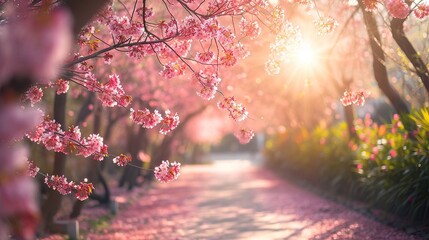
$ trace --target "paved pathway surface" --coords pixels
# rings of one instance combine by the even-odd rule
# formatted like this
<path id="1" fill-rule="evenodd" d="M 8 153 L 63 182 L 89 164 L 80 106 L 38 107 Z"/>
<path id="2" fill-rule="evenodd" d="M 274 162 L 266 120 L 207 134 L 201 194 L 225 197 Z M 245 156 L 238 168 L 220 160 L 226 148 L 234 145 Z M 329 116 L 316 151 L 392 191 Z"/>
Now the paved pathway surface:
<path id="1" fill-rule="evenodd" d="M 214 239 L 219 240 L 246 239 L 255 239 L 259 240 L 270 239 L 374 239 L 405 240 L 414 238 L 392 228 L 373 221 L 355 212 L 337 204 L 321 198 L 281 179 L 268 171 L 253 166 L 247 161 L 237 161 L 218 161 L 214 165 L 200 166 L 185 166 L 178 181 L 167 184 L 158 184 L 143 197 L 122 211 L 111 221 L 111 225 L 100 232 L 88 234 L 86 238 L 95 240 L 108 239 L 125 239 L 129 240 L 158 239 Z"/>

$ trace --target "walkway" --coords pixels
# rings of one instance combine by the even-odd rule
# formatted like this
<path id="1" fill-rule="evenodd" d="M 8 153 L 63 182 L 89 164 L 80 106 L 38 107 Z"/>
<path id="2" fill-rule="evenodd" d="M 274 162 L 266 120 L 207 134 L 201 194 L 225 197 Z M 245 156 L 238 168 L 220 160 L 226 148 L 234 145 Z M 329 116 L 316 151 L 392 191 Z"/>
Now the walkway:
<path id="1" fill-rule="evenodd" d="M 247 161 L 218 161 L 214 165 L 198 166 L 185 166 L 178 181 L 168 184 L 157 184 L 147 195 L 119 213 L 112 221 L 110 226 L 100 232 L 88 234 L 88 239 L 100 240 L 105 239 L 125 239 L 129 240 L 158 239 L 166 240 L 181 239 L 211 239 L 222 240 L 243 239 L 247 240 L 254 239 L 260 240 L 269 239 L 374 239 L 405 240 L 414 238 L 396 230 L 373 221 L 355 212 L 337 204 L 328 201 L 288 183 L 267 171 L 254 167 Z"/>

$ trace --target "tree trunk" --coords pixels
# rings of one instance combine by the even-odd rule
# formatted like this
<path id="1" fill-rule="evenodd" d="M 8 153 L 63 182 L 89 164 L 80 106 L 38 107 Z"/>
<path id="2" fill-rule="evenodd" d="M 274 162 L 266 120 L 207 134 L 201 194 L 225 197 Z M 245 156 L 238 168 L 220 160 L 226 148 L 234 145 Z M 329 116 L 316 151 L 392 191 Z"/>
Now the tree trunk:
<path id="1" fill-rule="evenodd" d="M 94 109 L 92 111 L 89 107 L 92 103 L 94 106 L 95 98 L 95 94 L 91 92 L 85 100 L 85 101 L 80 109 L 80 110 L 76 119 L 75 124 L 77 126 L 83 123 L 92 113 Z"/>
<path id="2" fill-rule="evenodd" d="M 138 153 L 140 149 L 146 149 L 147 144 L 148 142 L 146 132 L 148 131 L 144 128 L 139 126 L 137 134 L 133 134 L 131 130 L 131 136 L 129 139 L 130 152 L 132 159 L 131 164 L 135 165 L 140 166 L 142 162 L 138 158 Z M 121 178 L 119 184 L 121 187 L 128 183 L 128 190 L 132 190 L 136 185 L 137 179 L 141 172 L 141 169 L 128 165 L 127 164 Z"/>
<path id="3" fill-rule="evenodd" d="M 99 161 L 91 159 L 88 159 L 89 163 L 87 171 L 86 176 L 89 180 L 91 182 L 95 185 L 98 183 L 98 174 L 100 163 Z M 101 108 L 98 103 L 94 103 L 94 112 L 93 133 L 96 133 L 95 134 L 100 132 L 101 122 Z M 85 202 L 86 201 L 81 201 L 76 199 L 71 213 L 69 218 L 77 218 L 80 214 Z"/>
<path id="4" fill-rule="evenodd" d="M 68 7 L 69 8 L 74 20 L 74 21 L 73 31 L 76 36 L 78 35 L 82 27 L 84 27 L 94 16 L 101 8 L 109 2 L 108 0 L 93 0 L 89 1 L 85 0 L 67 0 L 63 1 L 64 5 Z"/>
<path id="5" fill-rule="evenodd" d="M 109 186 L 105 178 L 102 173 L 101 168 L 97 169 L 98 179 L 104 190 L 104 194 L 97 194 L 96 192 L 92 193 L 89 197 L 90 199 L 98 201 L 101 204 L 109 204 L 111 200 L 111 196 Z"/>
<path id="6" fill-rule="evenodd" d="M 56 231 L 54 224 L 54 217 L 60 208 L 62 199 L 62 196 L 56 191 L 50 189 L 48 193 L 48 197 L 44 202 L 42 206 L 43 219 L 44 223 L 44 228 L 47 230 Z M 54 102 L 54 118 L 57 123 L 61 124 L 61 126 L 65 126 L 65 115 L 67 98 L 67 94 L 62 94 L 60 95 L 55 95 Z M 65 171 L 66 161 L 66 155 L 62 153 L 55 153 L 54 162 L 53 175 L 63 175 Z"/>
<path id="7" fill-rule="evenodd" d="M 354 140 L 358 139 L 354 125 L 355 115 L 354 107 L 351 105 L 349 106 L 345 106 L 344 109 L 345 118 L 347 126 L 349 137 L 349 138 Z"/>
<path id="8" fill-rule="evenodd" d="M 366 11 L 364 5 L 361 0 L 359 0 L 360 7 L 363 14 L 364 20 L 369 38 L 369 41 L 372 52 L 373 60 L 373 66 L 374 76 L 377 83 L 379 87 L 386 96 L 397 112 L 401 115 L 408 114 L 409 110 L 407 104 L 401 97 L 397 91 L 391 86 L 388 80 L 388 76 L 386 66 L 384 65 L 385 61 L 385 56 L 383 50 L 381 46 L 381 39 L 379 31 L 377 25 L 376 20 L 372 13 Z"/>
<path id="9" fill-rule="evenodd" d="M 415 69 L 417 74 L 420 78 L 425 88 L 427 93 L 429 93 L 429 72 L 427 67 L 420 56 L 415 49 L 412 44 L 406 36 L 404 31 L 403 24 L 406 19 L 401 19 L 393 18 L 391 21 L 391 27 L 392 35 L 395 41 L 411 63 Z"/>

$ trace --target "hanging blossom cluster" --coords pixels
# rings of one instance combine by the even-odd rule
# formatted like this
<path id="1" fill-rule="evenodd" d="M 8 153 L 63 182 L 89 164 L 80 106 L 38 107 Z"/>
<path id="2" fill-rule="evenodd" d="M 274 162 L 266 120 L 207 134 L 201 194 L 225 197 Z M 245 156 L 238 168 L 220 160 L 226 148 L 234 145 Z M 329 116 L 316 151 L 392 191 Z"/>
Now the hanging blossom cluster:
<path id="1" fill-rule="evenodd" d="M 57 92 L 56 90 L 57 95 L 64 94 L 68 92 L 69 88 L 69 81 L 61 79 L 58 79 L 55 83 L 56 88 L 57 86 Z"/>
<path id="2" fill-rule="evenodd" d="M 130 161 L 131 163 L 132 158 L 131 156 L 127 154 L 128 155 L 121 154 L 120 155 L 114 158 L 113 159 L 113 163 L 117 164 L 117 165 L 122 167 L 127 165 Z"/>
<path id="3" fill-rule="evenodd" d="M 354 104 L 355 104 L 358 106 L 363 106 L 365 102 L 365 100 L 370 94 L 370 92 L 365 90 L 351 91 L 346 90 L 343 95 L 343 96 L 340 100 L 343 106 L 348 106 Z"/>
<path id="4" fill-rule="evenodd" d="M 174 162 L 170 164 L 168 160 L 164 160 L 166 161 L 162 161 L 161 165 L 157 167 L 155 167 L 154 174 L 157 180 L 161 182 L 167 183 L 178 178 L 180 174 L 180 168 L 181 164 L 176 162 Z"/>
<path id="5" fill-rule="evenodd" d="M 76 152 L 76 155 L 82 155 L 85 157 L 93 156 L 94 159 L 100 161 L 104 159 L 104 157 L 108 155 L 107 150 L 107 146 L 103 142 L 103 138 L 96 134 L 91 134 L 86 138 L 82 138 L 80 129 L 76 126 L 69 127 L 68 131 L 63 131 L 60 124 L 46 117 L 43 121 L 39 124 L 34 131 L 27 134 L 26 135 L 30 140 L 39 144 L 43 144 L 48 149 L 57 152 L 61 152 L 65 154 Z"/>
<path id="6" fill-rule="evenodd" d="M 201 44 L 203 51 L 195 51 L 194 59 L 202 63 L 211 63 L 217 58 L 216 65 L 231 66 L 235 65 L 239 59 L 247 57 L 249 53 L 242 44 L 238 41 L 234 31 L 229 27 L 223 26 L 216 17 L 210 16 L 209 12 L 213 11 L 213 15 L 222 15 L 223 10 L 228 15 L 235 15 L 240 14 L 243 18 L 240 24 L 242 37 L 254 38 L 260 35 L 261 29 L 256 21 L 248 21 L 243 17 L 246 11 L 257 13 L 256 5 L 263 7 L 268 6 L 267 1 L 237 1 L 221 4 L 216 0 L 211 0 L 206 6 L 208 11 L 204 11 L 202 6 L 197 6 L 195 2 L 182 2 L 182 5 L 188 5 L 200 9 L 201 14 L 208 14 L 207 17 L 200 18 L 197 13 L 180 20 L 173 18 L 162 19 L 158 24 L 149 24 L 143 25 L 144 21 L 148 22 L 155 14 L 151 8 L 137 9 L 137 13 L 140 17 L 116 16 L 111 5 L 99 15 L 97 22 L 107 27 L 118 45 L 124 44 L 128 51 L 128 55 L 132 58 L 140 59 L 144 57 L 156 55 L 163 63 L 163 68 L 159 74 L 164 78 L 169 79 L 184 75 L 188 67 L 180 57 L 188 59 L 192 48 L 192 43 L 196 41 Z M 79 41 L 82 46 L 86 46 L 93 52 L 100 48 L 99 41 L 95 36 L 97 29 L 93 26 L 87 26 L 80 34 Z M 198 94 L 206 99 L 211 97 L 215 87 L 203 85 Z M 221 45 L 222 52 L 210 50 L 215 40 L 217 49 Z M 109 55 L 106 62 L 110 62 L 113 56 Z M 152 34 L 162 36 L 161 40 Z M 146 33 L 144 29 L 150 30 Z M 123 41 L 132 39 L 128 42 Z"/>
<path id="7" fill-rule="evenodd" d="M 197 95 L 206 100 L 210 100 L 214 98 L 216 93 L 218 89 L 218 86 L 221 81 L 221 78 L 217 75 L 216 70 L 215 68 L 209 67 L 208 68 L 204 68 L 204 69 L 194 73 L 192 77 L 192 80 L 195 85 L 200 88 L 196 93 L 197 93 Z"/>
<path id="8" fill-rule="evenodd" d="M 160 133 L 165 135 L 176 128 L 180 122 L 178 114 L 176 112 L 173 116 L 169 110 L 166 110 L 165 113 L 164 117 L 161 121 L 160 126 Z"/>
<path id="9" fill-rule="evenodd" d="M 34 178 L 40 170 L 40 168 L 36 166 L 36 164 L 32 161 L 28 160 L 27 163 L 27 174 L 32 177 Z"/>
<path id="10" fill-rule="evenodd" d="M 234 66 L 239 60 L 247 57 L 249 53 L 239 39 L 246 37 L 253 39 L 260 35 L 261 29 L 257 21 L 246 18 L 247 13 L 256 14 L 259 10 L 270 6 L 266 0 L 239 0 L 222 4 L 217 0 L 211 0 L 203 5 L 193 1 L 180 2 L 182 6 L 188 6 L 194 10 L 190 12 L 191 15 L 179 20 L 173 17 L 163 17 L 152 20 L 156 13 L 150 8 L 140 8 L 135 12 L 141 17 L 118 16 L 113 10 L 112 6 L 108 6 L 97 18 L 97 22 L 84 28 L 79 37 L 79 43 L 87 49 L 88 54 L 98 51 L 102 43 L 96 35 L 98 29 L 108 28 L 112 35 L 115 44 L 127 51 L 130 58 L 139 59 L 149 56 L 155 56 L 162 62 L 163 68 L 159 73 L 165 80 L 185 75 L 190 67 L 187 63 L 189 59 L 205 64 L 220 65 L 225 67 Z M 177 127 L 179 120 L 177 115 L 167 114 L 163 117 L 156 111 L 152 112 L 147 109 L 131 111 L 130 119 L 144 127 L 153 128 L 159 124 L 161 128 L 160 133 L 165 134 Z M 210 100 L 214 98 L 221 80 L 215 67 L 206 67 L 201 70 L 193 71 L 191 77 L 192 81 L 199 83 L 196 92 L 202 99 Z M 113 96 L 123 92 L 102 94 L 105 90 L 98 84 L 92 71 L 93 67 L 82 61 L 78 66 L 78 70 L 89 72 L 81 79 L 75 79 L 79 84 L 108 98 L 102 100 L 104 105 L 113 106 L 118 98 Z M 222 22 L 216 15 L 238 15 L 242 17 L 240 23 L 240 30 L 236 31 Z M 245 119 L 248 114 L 246 110 L 239 102 L 227 108 L 232 118 L 238 121 Z M 284 12 L 278 8 L 275 14 L 278 21 L 272 24 L 276 29 L 284 21 Z M 111 63 L 113 56 L 104 54 L 105 63 Z M 194 41 L 200 44 L 197 48 L 193 48 Z M 157 22 L 156 24 L 144 24 L 150 21 Z M 77 60 L 83 56 L 77 56 Z M 118 103 L 116 105 L 127 105 Z"/>
<path id="11" fill-rule="evenodd" d="M 207 50 L 209 51 L 203 52 L 196 52 L 195 59 L 197 61 L 203 63 L 211 63 L 215 59 L 215 55 L 213 51 Z"/>
<path id="12" fill-rule="evenodd" d="M 224 54 L 216 57 L 224 60 L 219 62 L 226 66 L 235 64 L 234 59 L 242 58 L 247 55 L 242 53 L 242 46 L 237 41 L 232 29 L 221 25 L 216 17 L 200 18 L 196 16 L 189 16 L 179 21 L 174 18 L 163 20 L 156 24 L 145 26 L 153 33 L 157 33 L 170 43 L 159 42 L 159 39 L 144 31 L 142 18 L 134 18 L 131 20 L 126 16 L 115 16 L 110 6 L 109 10 L 102 13 L 98 19 L 99 23 L 106 25 L 118 43 L 127 39 L 145 39 L 138 44 L 134 44 L 127 46 L 128 50 L 128 55 L 132 58 L 140 59 L 147 56 L 157 55 L 157 57 L 165 62 L 163 69 L 160 73 L 164 78 L 170 78 L 179 76 L 184 74 L 184 64 L 177 62 L 178 56 L 183 57 L 188 56 L 194 41 L 205 43 L 215 40 L 225 49 Z M 98 48 L 100 47 L 95 43 L 97 39 L 90 38 L 94 33 L 94 28 L 91 27 L 82 35 L 81 39 L 82 45 Z M 259 35 L 260 29 L 256 23 L 246 24 L 244 35 L 253 38 Z M 145 19 L 146 21 L 155 15 L 151 9 L 146 9 Z M 225 7 L 224 4 L 220 4 L 216 1 L 212 1 L 216 7 L 216 14 L 219 14 L 219 8 Z M 209 55 L 204 57 L 207 60 L 213 60 Z M 238 8 L 243 11 L 245 5 L 242 5 Z M 228 4 L 229 12 L 233 8 Z M 227 14 L 233 14 L 232 11 Z"/>
<path id="13" fill-rule="evenodd" d="M 402 19 L 406 19 L 410 12 L 410 7 L 406 4 L 404 0 L 386 0 L 385 3 L 385 5 L 388 11 L 394 18 Z"/>
<path id="14" fill-rule="evenodd" d="M 268 61 L 265 64 L 265 68 L 266 72 L 270 75 L 276 75 L 280 73 L 280 65 L 283 61 L 287 60 L 289 55 L 296 49 L 302 44 L 302 38 L 300 30 L 298 27 L 294 27 L 291 23 L 285 20 L 285 22 L 281 23 L 279 31 L 276 36 L 274 43 L 270 43 L 270 53 Z"/>
<path id="15" fill-rule="evenodd" d="M 314 21 L 314 24 L 316 28 L 319 35 L 325 35 L 333 32 L 336 27 L 338 26 L 338 22 L 334 19 L 331 17 L 323 17 L 319 19 Z"/>
<path id="16" fill-rule="evenodd" d="M 180 76 L 184 74 L 186 70 L 186 65 L 182 62 L 176 61 L 166 65 L 164 65 L 162 70 L 161 70 L 159 74 L 164 78 L 167 79 L 171 79 Z"/>
<path id="17" fill-rule="evenodd" d="M 250 142 L 250 141 L 254 136 L 254 131 L 250 129 L 241 128 L 233 134 L 238 139 L 241 144 L 246 144 Z"/>
<path id="18" fill-rule="evenodd" d="M 29 100 L 32 106 L 36 103 L 41 101 L 43 96 L 43 90 L 40 88 L 36 86 L 32 86 L 24 95 L 24 99 L 27 100 Z"/>
<path id="19" fill-rule="evenodd" d="M 33 86 L 27 90 L 24 95 L 24 99 L 22 100 L 29 100 L 32 106 L 37 103 L 41 101 L 44 94 L 42 88 L 41 88 L 37 86 Z M 54 84 L 49 84 L 45 86 L 50 87 L 56 86 L 57 87 L 57 91 L 56 92 L 58 95 L 66 93 L 69 89 L 69 82 L 67 81 L 62 79 L 58 79 Z"/>
<path id="20" fill-rule="evenodd" d="M 76 185 L 73 181 L 67 181 L 67 179 L 64 175 L 62 176 L 44 174 L 40 173 L 40 174 L 45 176 L 44 183 L 50 188 L 56 191 L 62 195 L 66 195 L 72 193 L 70 192 L 75 191 L 76 198 L 82 201 L 86 200 L 92 192 L 94 188 L 92 183 L 88 183 L 86 178 L 85 180 Z M 27 161 L 27 175 L 28 175 L 34 178 L 39 172 L 40 168 L 37 167 L 33 161 Z"/>
<path id="21" fill-rule="evenodd" d="M 67 178 L 63 176 L 51 175 L 52 176 L 46 175 L 45 179 L 44 181 L 47 186 L 52 189 L 55 190 L 62 195 L 66 195 L 72 193 L 70 192 L 75 191 L 75 195 L 78 200 L 83 201 L 87 199 L 94 189 L 93 185 L 92 183 L 88 183 L 86 179 L 78 184 L 76 184 L 72 181 L 67 181 Z"/>
<path id="22" fill-rule="evenodd" d="M 414 11 L 414 15 L 419 19 L 423 19 L 429 16 L 429 4 L 424 3 L 420 3 L 415 9 Z"/>
<path id="23" fill-rule="evenodd" d="M 247 19 L 243 17 L 240 21 L 240 25 L 241 34 L 244 36 L 250 37 L 250 39 L 254 39 L 258 37 L 261 33 L 261 29 L 257 21 L 253 21 L 251 22 L 247 20 Z"/>
<path id="24" fill-rule="evenodd" d="M 74 79 L 71 80 L 84 87 L 89 91 L 97 93 L 97 97 L 101 102 L 103 106 L 110 107 L 120 106 L 125 107 L 129 106 L 132 100 L 132 96 L 126 95 L 120 80 L 119 75 L 115 74 L 109 75 L 107 81 L 104 83 L 98 82 L 97 78 L 92 71 L 94 67 L 86 62 L 82 62 L 77 65 L 77 69 L 84 74 L 81 76 L 79 75 L 72 78 Z"/>
<path id="25" fill-rule="evenodd" d="M 232 97 L 226 97 L 222 100 L 217 103 L 218 108 L 223 110 L 227 110 L 229 112 L 229 116 L 236 121 L 242 121 L 248 117 L 248 113 L 246 109 L 241 103 L 237 102 L 234 96 L 230 96 Z"/>
<path id="26" fill-rule="evenodd" d="M 156 110 L 151 113 L 149 109 L 139 110 L 135 110 L 131 108 L 131 112 L 130 117 L 134 123 L 138 124 L 145 128 L 153 128 L 158 125 L 160 126 L 160 133 L 164 135 L 173 130 L 177 127 L 180 122 L 178 114 L 176 112 L 174 115 L 168 110 L 165 111 L 164 117 L 162 117 L 160 113 Z"/>

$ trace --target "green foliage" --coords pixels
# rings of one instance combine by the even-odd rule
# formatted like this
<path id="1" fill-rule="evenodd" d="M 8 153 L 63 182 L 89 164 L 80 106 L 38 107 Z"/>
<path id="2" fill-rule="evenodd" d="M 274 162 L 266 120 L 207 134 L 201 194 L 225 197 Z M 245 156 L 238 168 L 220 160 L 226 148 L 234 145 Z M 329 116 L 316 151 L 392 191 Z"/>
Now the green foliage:
<path id="1" fill-rule="evenodd" d="M 319 127 L 310 132 L 304 129 L 289 131 L 275 136 L 268 142 L 267 151 L 268 164 L 318 185 L 324 186 L 351 197 L 363 199 L 379 207 L 384 208 L 394 213 L 416 221 L 429 220 L 429 113 L 428 109 L 422 109 L 407 116 L 394 116 L 390 124 L 378 124 L 373 122 L 369 116 L 356 120 L 355 127 L 358 138 L 356 141 L 348 141 L 346 127 L 344 123 L 327 128 Z M 415 130 L 406 130 L 413 125 Z"/>
<path id="2" fill-rule="evenodd" d="M 307 180 L 314 184 L 325 186 L 334 192 L 343 193 L 348 193 L 357 189 L 350 186 L 356 181 L 357 175 L 354 170 L 353 165 L 353 153 L 348 146 L 347 126 L 344 122 L 329 129 L 323 126 L 319 126 L 310 132 L 306 129 L 296 129 L 277 135 L 267 143 L 266 153 L 268 157 L 268 164 L 281 171 L 286 171 L 290 174 Z"/>

